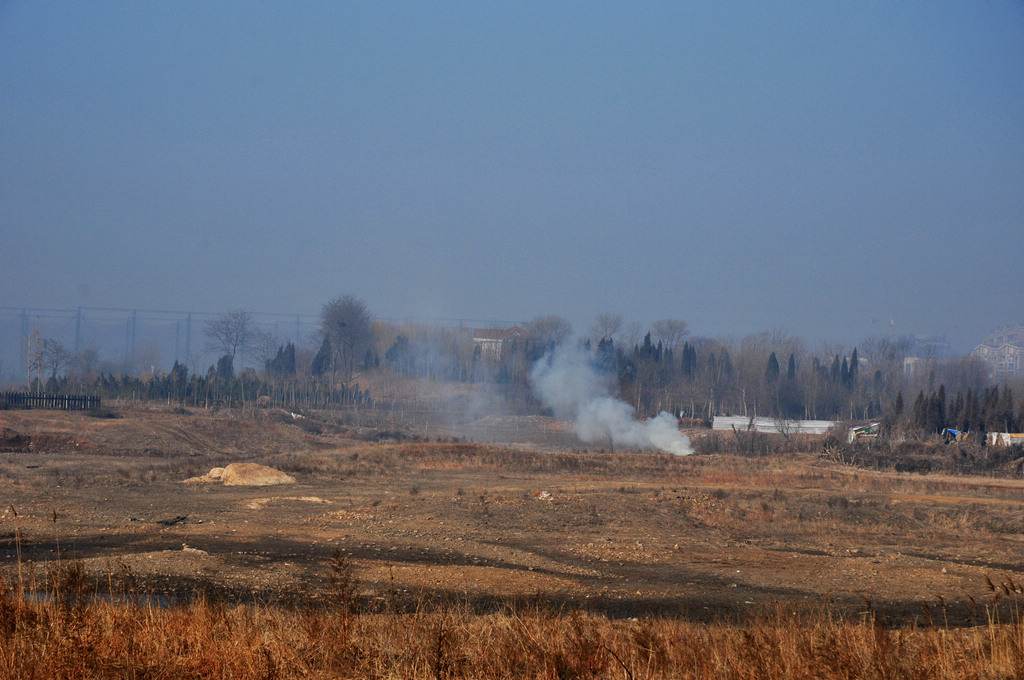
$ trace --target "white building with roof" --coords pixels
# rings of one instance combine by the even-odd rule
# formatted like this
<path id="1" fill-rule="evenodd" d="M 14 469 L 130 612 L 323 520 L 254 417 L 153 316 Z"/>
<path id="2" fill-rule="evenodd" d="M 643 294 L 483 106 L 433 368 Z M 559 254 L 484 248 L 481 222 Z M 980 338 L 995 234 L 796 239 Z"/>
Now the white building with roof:
<path id="1" fill-rule="evenodd" d="M 476 346 L 480 348 L 481 357 L 496 360 L 500 360 L 504 341 L 519 339 L 526 337 L 526 331 L 517 325 L 504 329 L 473 329 L 473 340 Z"/>

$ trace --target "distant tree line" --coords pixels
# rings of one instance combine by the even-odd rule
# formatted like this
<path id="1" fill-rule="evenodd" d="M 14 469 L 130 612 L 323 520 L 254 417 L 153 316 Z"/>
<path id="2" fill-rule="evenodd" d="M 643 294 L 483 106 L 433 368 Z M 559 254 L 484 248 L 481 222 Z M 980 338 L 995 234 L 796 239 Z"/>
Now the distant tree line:
<path id="1" fill-rule="evenodd" d="M 1005 386 L 986 387 L 979 392 L 968 389 L 965 393 L 957 392 L 955 396 L 947 399 L 946 386 L 940 385 L 939 389 L 926 396 L 924 392 L 920 392 L 912 405 L 905 413 L 901 394 L 888 416 L 888 426 L 901 425 L 927 433 L 937 434 L 948 428 L 959 431 L 984 435 L 988 432 L 1024 432 L 1024 400 L 1015 401 L 1012 388 Z"/>
<path id="2" fill-rule="evenodd" d="M 48 380 L 43 388 L 35 390 L 44 393 L 91 394 L 107 400 L 162 401 L 178 405 L 194 407 L 233 406 L 244 407 L 257 405 L 263 398 L 264 405 L 310 408 L 329 408 L 347 405 L 373 405 L 369 392 L 356 385 L 339 384 L 332 386 L 320 380 L 305 380 L 292 376 L 269 373 L 260 374 L 250 368 L 235 374 L 226 371 L 226 362 L 220 361 L 205 374 L 191 374 L 184 364 L 176 362 L 168 373 L 137 375 L 103 373 L 88 382 L 73 382 L 66 377 Z"/>
<path id="3" fill-rule="evenodd" d="M 685 419 L 708 422 L 716 415 L 762 416 L 783 419 L 881 420 L 888 426 L 938 432 L 949 427 L 965 430 L 1023 430 L 1024 402 L 1014 400 L 1013 385 L 990 385 L 984 364 L 973 357 L 920 357 L 907 362 L 913 343 L 909 338 L 873 336 L 850 348 L 827 344 L 812 352 L 802 340 L 775 331 L 736 339 L 692 336 L 686 323 L 678 319 L 659 320 L 646 329 L 636 323 L 624 324 L 620 314 L 602 313 L 584 337 L 574 336 L 569 321 L 554 315 L 541 316 L 523 324 L 524 334 L 504 340 L 497 351 L 484 352 L 470 329 L 376 321 L 362 300 L 345 294 L 322 305 L 320 331 L 300 344 L 280 343 L 258 329 L 251 313 L 241 309 L 225 313 L 205 324 L 206 350 L 217 357 L 205 371 L 176 362 L 168 371 L 132 372 L 103 370 L 94 350 L 71 354 L 55 340 L 35 337 L 28 367 L 29 385 L 34 391 L 92 393 L 105 397 L 161 400 L 195 406 L 218 404 L 247 405 L 262 400 L 273 404 L 327 408 L 354 405 L 372 407 L 380 400 L 401 399 L 401 380 L 480 384 L 505 401 L 506 410 L 534 413 L 542 409 L 530 390 L 530 367 L 559 343 L 578 342 L 591 356 L 595 368 L 614 379 L 619 395 L 643 418 L 665 410 Z M 912 404 L 904 404 L 905 394 L 918 395 Z M 371 396 L 369 383 L 380 393 Z"/>

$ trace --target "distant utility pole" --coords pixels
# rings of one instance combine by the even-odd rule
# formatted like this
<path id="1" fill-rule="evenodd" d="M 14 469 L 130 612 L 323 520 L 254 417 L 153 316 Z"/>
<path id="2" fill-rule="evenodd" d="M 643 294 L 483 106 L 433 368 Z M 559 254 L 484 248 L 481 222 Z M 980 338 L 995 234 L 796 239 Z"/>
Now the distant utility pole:
<path id="1" fill-rule="evenodd" d="M 21 317 L 21 339 L 22 361 L 27 367 L 29 360 L 30 353 L 29 350 L 29 336 L 30 332 L 29 327 L 29 318 L 26 310 L 22 310 Z"/>
<path id="2" fill-rule="evenodd" d="M 75 329 L 74 351 L 76 354 L 80 351 L 81 345 L 81 335 L 82 313 L 82 308 L 78 307 L 76 316 Z"/>
<path id="3" fill-rule="evenodd" d="M 136 310 L 132 310 L 126 322 L 125 349 L 125 355 L 126 361 L 131 362 L 135 358 L 136 335 L 136 329 L 137 317 Z"/>
<path id="4" fill-rule="evenodd" d="M 41 387 L 41 381 L 40 377 L 41 371 L 41 349 L 39 325 L 37 316 L 36 326 L 32 332 L 28 335 L 28 341 L 26 362 L 27 374 L 27 391 L 31 393 L 33 382 L 32 378 L 34 367 L 37 377 L 37 387 Z"/>

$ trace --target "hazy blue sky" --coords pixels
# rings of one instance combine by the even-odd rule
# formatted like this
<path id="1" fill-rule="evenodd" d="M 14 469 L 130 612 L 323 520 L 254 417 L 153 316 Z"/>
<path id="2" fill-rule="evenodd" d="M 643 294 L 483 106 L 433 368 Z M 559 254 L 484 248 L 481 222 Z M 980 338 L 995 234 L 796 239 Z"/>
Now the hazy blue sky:
<path id="1" fill-rule="evenodd" d="M 311 313 L 336 294 L 355 293 L 380 317 L 453 317 L 525 320 L 541 314 L 562 314 L 583 330 L 604 310 L 644 323 L 682 317 L 700 335 L 738 335 L 776 328 L 816 340 L 852 341 L 886 330 L 891 315 L 899 332 L 944 333 L 965 346 L 996 326 L 1024 322 L 1024 3 L 1017 1 L 835 3 L 529 2 L 395 3 L 61 2 L 0 0 L 0 306 L 111 307 Z"/>

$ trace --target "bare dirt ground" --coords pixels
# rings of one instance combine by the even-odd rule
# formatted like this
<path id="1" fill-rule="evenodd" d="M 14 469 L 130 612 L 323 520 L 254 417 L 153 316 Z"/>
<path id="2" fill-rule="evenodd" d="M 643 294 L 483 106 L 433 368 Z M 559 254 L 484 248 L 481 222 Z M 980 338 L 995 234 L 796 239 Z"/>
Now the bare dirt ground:
<path id="1" fill-rule="evenodd" d="M 454 600 L 484 609 L 517 600 L 605 612 L 615 616 L 672 615 L 698 620 L 737 619 L 770 599 L 828 606 L 852 615 L 871 608 L 894 625 L 931 620 L 953 624 L 984 623 L 995 608 L 1016 607 L 1024 577 L 1024 481 L 869 471 L 822 460 L 816 451 L 761 459 L 721 455 L 678 457 L 649 453 L 558 451 L 557 443 L 572 439 L 564 425 L 540 418 L 479 424 L 492 432 L 512 430 L 518 446 L 436 441 L 376 441 L 376 432 L 341 425 L 315 413 L 300 419 L 278 410 L 238 414 L 158 409 L 117 410 L 115 419 L 49 411 L 0 411 L 0 565 L 8 579 L 17 579 L 19 549 L 24 578 L 41 580 L 57 558 L 78 558 L 101 587 L 132 587 L 170 599 L 204 591 L 224 598 L 314 602 L 326 596 L 332 555 L 339 554 L 351 562 L 364 605 L 385 608 Z M 259 463 L 288 473 L 296 483 L 259 488 L 183 481 L 236 462 Z"/>

